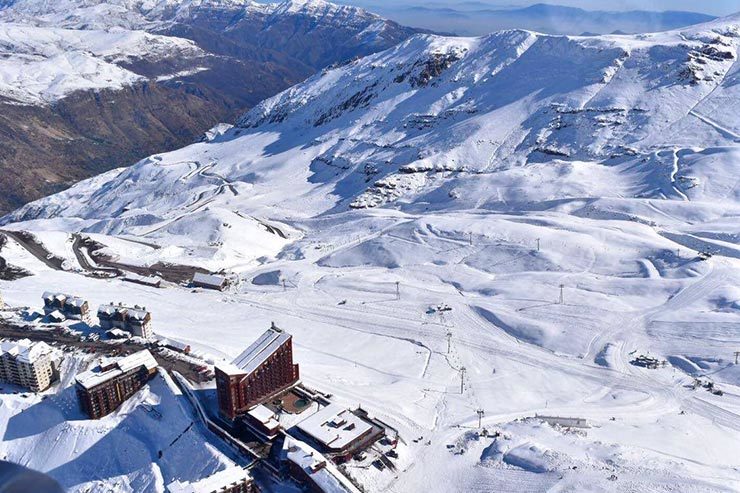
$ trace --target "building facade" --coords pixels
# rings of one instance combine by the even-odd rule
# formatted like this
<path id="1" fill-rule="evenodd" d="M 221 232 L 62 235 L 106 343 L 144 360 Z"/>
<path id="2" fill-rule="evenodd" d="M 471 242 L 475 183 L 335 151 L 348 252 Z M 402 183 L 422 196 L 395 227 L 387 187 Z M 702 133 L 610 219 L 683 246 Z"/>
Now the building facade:
<path id="1" fill-rule="evenodd" d="M 151 325 L 151 313 L 144 307 L 137 306 L 129 307 L 119 304 L 110 303 L 101 305 L 98 310 L 99 325 L 103 330 L 120 329 L 128 332 L 135 336 L 141 337 L 145 339 L 149 339 L 153 337 L 153 333 Z"/>
<path id="2" fill-rule="evenodd" d="M 83 411 L 92 419 L 98 419 L 109 414 L 119 407 L 123 402 L 133 395 L 140 389 L 156 374 L 157 362 L 148 350 L 142 350 L 121 359 L 115 360 L 103 358 L 98 366 L 80 374 L 76 378 L 76 390 Z"/>
<path id="3" fill-rule="evenodd" d="M 0 380 L 27 388 L 34 392 L 40 392 L 45 390 L 59 378 L 59 367 L 62 358 L 60 352 L 43 342 L 31 342 L 28 338 L 16 342 L 4 341 L 0 344 Z"/>
<path id="4" fill-rule="evenodd" d="M 299 366 L 293 363 L 292 336 L 273 325 L 247 349 L 229 364 L 216 365 L 215 369 L 219 410 L 226 417 L 233 420 L 239 415 L 246 413 L 250 408 L 291 387 L 299 380 Z"/>
<path id="5" fill-rule="evenodd" d="M 91 317 L 89 303 L 85 300 L 79 297 L 61 293 L 46 292 L 43 294 L 44 308 L 44 312 L 47 316 L 56 311 L 58 311 L 67 318 L 84 321 L 88 323 L 91 322 Z"/>

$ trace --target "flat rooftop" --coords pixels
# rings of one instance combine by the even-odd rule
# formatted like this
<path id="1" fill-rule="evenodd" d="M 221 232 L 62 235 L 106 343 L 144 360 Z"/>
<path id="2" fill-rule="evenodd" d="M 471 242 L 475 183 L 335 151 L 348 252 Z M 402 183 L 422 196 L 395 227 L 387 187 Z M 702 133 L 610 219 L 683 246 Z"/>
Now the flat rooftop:
<path id="1" fill-rule="evenodd" d="M 280 424 L 275 413 L 264 405 L 260 404 L 249 410 L 246 415 L 248 415 L 257 421 L 263 424 L 266 428 L 271 430 L 277 428 Z"/>
<path id="2" fill-rule="evenodd" d="M 347 447 L 353 442 L 372 430 L 372 425 L 368 423 L 347 409 L 343 408 L 337 404 L 330 404 L 297 424 L 296 428 L 323 445 L 330 449 L 341 450 Z"/>
<path id="3" fill-rule="evenodd" d="M 193 277 L 193 282 L 216 287 L 221 287 L 226 281 L 226 277 L 211 274 L 195 273 Z"/>
<path id="4" fill-rule="evenodd" d="M 114 362 L 107 358 L 101 361 L 101 364 L 76 376 L 76 382 L 84 388 L 89 389 L 93 388 L 131 370 L 144 366 L 150 371 L 158 366 L 156 361 L 148 350 L 142 350 L 120 359 Z M 102 370 L 102 366 L 110 366 L 109 370 Z"/>

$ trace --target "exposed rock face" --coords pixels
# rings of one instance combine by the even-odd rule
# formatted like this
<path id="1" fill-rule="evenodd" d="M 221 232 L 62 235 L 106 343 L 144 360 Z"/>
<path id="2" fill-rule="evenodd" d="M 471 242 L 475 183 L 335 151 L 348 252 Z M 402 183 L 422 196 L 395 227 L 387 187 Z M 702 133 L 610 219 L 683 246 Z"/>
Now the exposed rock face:
<path id="1" fill-rule="evenodd" d="M 128 165 L 149 154 L 173 149 L 194 141 L 203 129 L 231 116 L 236 109 L 231 101 L 219 95 L 206 92 L 191 95 L 187 87 L 171 88 L 157 84 L 146 83 L 119 91 L 83 92 L 76 93 L 50 106 L 21 106 L 6 100 L 0 103 L 0 211 L 7 211 L 32 199 L 58 191 L 84 178 L 118 167 Z"/>
<path id="2" fill-rule="evenodd" d="M 180 52 L 149 54 L 139 52 L 95 53 L 97 57 L 142 77 L 138 83 L 114 90 L 76 91 L 48 104 L 18 105 L 11 95 L 0 95 L 0 215 L 40 197 L 63 189 L 75 182 L 116 167 L 127 166 L 153 153 L 162 152 L 189 144 L 218 122 L 229 122 L 259 102 L 303 80 L 325 66 L 386 49 L 416 32 L 354 7 L 339 6 L 320 1 L 259 4 L 212 0 L 189 5 L 168 1 L 150 11 L 135 3 L 113 2 L 96 6 L 109 9 L 93 15 L 86 6 L 96 3 L 73 0 L 51 4 L 27 0 L 18 2 L 0 2 L 0 20 L 32 26 L 39 30 L 61 27 L 68 33 L 88 32 L 92 29 L 142 29 L 168 39 L 175 38 L 195 42 L 195 51 L 179 43 Z M 0 50 L 18 54 L 17 44 L 4 45 L 0 38 Z M 42 36 L 39 46 L 46 47 L 50 42 Z M 85 45 L 74 48 L 88 55 Z"/>

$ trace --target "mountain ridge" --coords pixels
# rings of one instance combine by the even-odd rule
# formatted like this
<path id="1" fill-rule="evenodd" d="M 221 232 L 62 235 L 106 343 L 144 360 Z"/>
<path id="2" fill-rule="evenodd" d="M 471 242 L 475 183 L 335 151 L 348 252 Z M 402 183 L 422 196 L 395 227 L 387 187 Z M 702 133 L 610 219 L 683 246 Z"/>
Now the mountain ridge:
<path id="1" fill-rule="evenodd" d="M 0 100 L 11 130 L 0 134 L 7 151 L 0 153 L 0 170 L 22 169 L 14 179 L 5 171 L 0 178 L 0 211 L 4 212 L 96 173 L 130 164 L 157 149 L 167 151 L 195 141 L 212 125 L 233 119 L 259 101 L 302 80 L 325 66 L 381 50 L 416 32 L 357 8 L 336 6 L 327 2 L 277 2 L 269 4 L 231 0 L 92 1 L 80 0 L 45 2 L 38 0 L 18 0 L 0 11 L 0 49 L 7 53 L 0 64 Z M 175 100 L 188 102 L 178 106 L 184 127 L 168 116 L 154 125 L 167 131 L 143 135 L 134 128 L 140 122 L 157 120 L 147 109 Z M 16 125 L 7 119 L 21 112 L 12 105 L 31 105 L 23 111 L 33 123 L 47 118 L 57 126 L 50 132 L 37 125 Z M 78 125 L 78 117 L 95 118 L 84 92 L 97 91 L 98 125 Z M 116 112 L 116 92 L 137 110 L 129 114 Z M 159 100 L 129 101 L 132 94 L 143 96 L 152 85 Z M 75 141 L 86 151 L 78 155 L 68 152 L 67 141 Z M 139 140 L 112 138 L 124 129 Z M 83 106 L 56 104 L 64 97 Z M 114 123 L 106 119 L 106 115 L 115 113 L 120 116 Z M 36 141 L 38 152 L 26 143 Z M 55 107 L 65 107 L 64 113 L 55 112 Z M 60 157 L 50 160 L 49 152 Z M 120 127 L 109 132 L 109 125 Z"/>
<path id="2" fill-rule="evenodd" d="M 225 208 L 272 208 L 273 219 L 283 221 L 294 215 L 317 214 L 400 203 L 409 208 L 424 195 L 445 194 L 449 196 L 434 207 L 464 207 L 459 187 L 471 180 L 535 179 L 534 175 L 517 176 L 529 166 L 550 172 L 565 171 L 566 189 L 589 189 L 569 181 L 576 162 L 605 176 L 623 168 L 632 181 L 643 172 L 646 182 L 629 185 L 637 197 L 683 198 L 688 192 L 699 200 L 711 185 L 669 169 L 673 148 L 684 149 L 733 145 L 735 130 L 719 131 L 734 107 L 715 105 L 732 92 L 731 80 L 738 77 L 737 46 L 740 33 L 736 16 L 686 30 L 638 36 L 573 37 L 544 35 L 522 30 L 504 31 L 479 38 L 447 38 L 420 34 L 386 51 L 320 73 L 274 97 L 264 101 L 240 118 L 236 127 L 215 140 L 146 159 L 108 182 L 105 196 L 82 184 L 72 188 L 73 200 L 63 194 L 31 204 L 5 218 L 4 222 L 68 216 L 74 225 L 100 232 L 144 231 L 148 228 L 136 226 L 137 207 L 146 205 L 145 223 L 166 223 L 188 208 L 194 195 L 208 194 L 210 180 L 176 179 L 191 173 L 179 163 L 192 162 L 212 169 L 231 184 L 272 196 L 280 190 L 269 191 L 271 181 L 287 172 L 298 199 L 286 198 L 278 207 L 269 200 L 216 196 L 209 209 L 223 199 Z M 146 186 L 139 196 L 133 183 L 164 180 L 172 184 L 159 207 Z M 516 202 L 556 199 L 559 194 L 541 193 L 535 187 Z M 503 207 L 514 196 L 499 185 Z"/>

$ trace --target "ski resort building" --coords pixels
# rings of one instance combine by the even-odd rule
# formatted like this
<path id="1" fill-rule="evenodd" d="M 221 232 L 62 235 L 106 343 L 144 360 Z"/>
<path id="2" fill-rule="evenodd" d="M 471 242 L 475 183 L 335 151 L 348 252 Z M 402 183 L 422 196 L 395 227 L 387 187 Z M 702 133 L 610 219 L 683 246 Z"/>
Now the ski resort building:
<path id="1" fill-rule="evenodd" d="M 350 459 L 352 455 L 368 447 L 384 435 L 384 430 L 347 409 L 335 404 L 330 404 L 297 424 L 292 431 L 314 445 L 321 451 L 338 462 Z"/>
<path id="2" fill-rule="evenodd" d="M 552 426 L 557 426 L 569 428 L 588 428 L 590 427 L 586 419 L 584 418 L 563 417 L 557 416 L 545 416 L 536 414 L 535 418 L 547 423 Z"/>
<path id="3" fill-rule="evenodd" d="M 227 278 L 223 276 L 209 274 L 195 273 L 193 277 L 192 284 L 195 287 L 199 287 L 207 289 L 212 289 L 222 291 L 227 288 L 229 283 Z"/>
<path id="4" fill-rule="evenodd" d="M 105 330 L 109 330 L 115 328 L 127 331 L 133 335 L 147 339 L 152 338 L 153 334 L 151 326 L 151 313 L 144 307 L 137 306 L 129 307 L 118 304 L 111 303 L 100 306 L 97 313 L 100 327 Z"/>
<path id="5" fill-rule="evenodd" d="M 242 353 L 229 364 L 216 365 L 215 369 L 219 409 L 222 414 L 232 420 L 248 411 L 252 407 L 265 401 L 295 384 L 299 378 L 299 366 L 293 363 L 292 344 L 292 336 L 273 325 Z"/>
<path id="6" fill-rule="evenodd" d="M 59 376 L 59 367 L 62 357 L 59 351 L 43 342 L 31 342 L 28 338 L 16 342 L 8 341 L 0 342 L 0 380 L 27 388 L 34 392 L 40 392 L 46 390 Z"/>
<path id="7" fill-rule="evenodd" d="M 264 405 L 260 404 L 249 410 L 247 413 L 240 417 L 240 423 L 246 428 L 263 441 L 271 441 L 277 436 L 281 428 L 279 420 L 275 413 Z"/>
<path id="8" fill-rule="evenodd" d="M 66 294 L 60 293 L 46 292 L 43 294 L 44 308 L 44 314 L 49 315 L 57 311 L 61 313 L 64 317 L 71 319 L 80 320 L 86 322 L 91 322 L 89 303 L 81 298 Z"/>
<path id="9" fill-rule="evenodd" d="M 168 493 L 255 493 L 258 491 L 251 476 L 248 471 L 238 466 L 234 466 L 223 470 L 201 480 L 194 482 L 188 482 L 174 481 L 167 486 Z"/>
<path id="10" fill-rule="evenodd" d="M 146 384 L 156 374 L 157 362 L 148 350 L 143 350 L 120 359 L 101 358 L 100 365 L 76 376 L 76 389 L 82 408 L 91 419 L 98 419 L 111 413 Z"/>
<path id="11" fill-rule="evenodd" d="M 284 436 L 276 441 L 271 450 L 270 454 L 273 460 L 279 464 L 283 475 L 287 474 L 300 485 L 305 485 L 305 490 L 315 493 L 359 493 L 358 489 L 338 470 L 337 466 L 325 458 L 315 449 L 306 443 L 289 436 Z"/>

